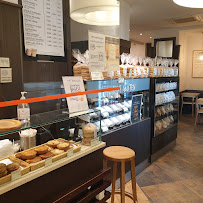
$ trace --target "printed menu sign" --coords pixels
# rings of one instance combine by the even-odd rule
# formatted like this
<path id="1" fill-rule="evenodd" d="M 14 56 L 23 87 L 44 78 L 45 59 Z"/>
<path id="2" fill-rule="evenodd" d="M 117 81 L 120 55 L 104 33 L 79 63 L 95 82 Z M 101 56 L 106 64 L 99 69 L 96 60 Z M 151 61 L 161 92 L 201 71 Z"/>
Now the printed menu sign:
<path id="1" fill-rule="evenodd" d="M 106 58 L 106 71 L 118 71 L 120 70 L 119 66 L 120 60 L 120 43 L 119 38 L 112 37 L 108 36 L 105 37 L 105 42 Z"/>
<path id="2" fill-rule="evenodd" d="M 64 56 L 64 47 L 63 24 L 63 15 L 62 0 L 22 0 L 23 10 L 24 37 L 25 46 L 25 50 L 30 49 L 36 49 L 38 54 L 43 55 Z"/>
<path id="3" fill-rule="evenodd" d="M 142 99 L 143 95 L 141 94 L 137 95 L 132 96 L 132 100 L 131 111 L 131 123 L 134 123 L 140 120 L 141 120 L 141 115 Z"/>
<path id="4" fill-rule="evenodd" d="M 193 77 L 197 77 L 198 78 L 203 77 L 203 50 L 196 50 L 194 51 L 193 52 Z"/>
<path id="5" fill-rule="evenodd" d="M 81 92 L 85 91 L 84 85 L 82 77 L 68 76 L 63 76 L 62 78 L 64 86 L 65 92 L 66 94 L 70 93 Z M 88 110 L 88 106 L 87 99 L 86 95 L 82 95 L 78 96 L 70 97 L 66 98 L 67 100 L 68 107 L 69 111 L 69 113 L 74 113 L 83 111 L 87 111 Z"/>
<path id="6" fill-rule="evenodd" d="M 90 31 L 88 32 L 89 38 L 88 44 L 89 48 L 89 68 L 90 72 L 103 72 L 105 68 L 105 35 L 97 33 L 95 33 Z"/>

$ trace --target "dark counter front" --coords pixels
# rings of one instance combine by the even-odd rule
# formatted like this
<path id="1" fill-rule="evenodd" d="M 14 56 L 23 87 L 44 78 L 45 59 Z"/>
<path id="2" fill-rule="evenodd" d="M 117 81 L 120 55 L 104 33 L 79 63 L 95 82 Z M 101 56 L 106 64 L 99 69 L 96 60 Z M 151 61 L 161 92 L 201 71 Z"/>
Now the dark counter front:
<path id="1" fill-rule="evenodd" d="M 150 145 L 151 135 L 151 119 L 149 118 L 138 122 L 121 128 L 117 130 L 111 132 L 102 136 L 102 141 L 106 142 L 106 147 L 113 146 L 125 146 L 130 148 L 135 151 L 136 155 L 135 158 L 135 162 L 136 166 L 137 166 L 145 161 L 149 163 L 150 159 L 150 149 L 151 143 Z M 130 164 L 126 164 L 126 172 L 130 171 Z"/>

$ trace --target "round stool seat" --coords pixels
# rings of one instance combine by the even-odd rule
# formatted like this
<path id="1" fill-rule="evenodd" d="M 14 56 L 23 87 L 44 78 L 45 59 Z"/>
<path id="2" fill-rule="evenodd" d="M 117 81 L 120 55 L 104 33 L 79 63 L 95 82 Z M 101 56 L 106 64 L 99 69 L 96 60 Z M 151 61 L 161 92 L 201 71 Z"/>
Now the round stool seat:
<path id="1" fill-rule="evenodd" d="M 112 146 L 110 147 L 109 147 L 105 149 L 104 148 L 103 155 L 105 156 L 109 159 L 113 161 L 130 161 L 133 157 L 134 159 L 135 153 L 132 149 L 126 147 L 120 146 Z"/>

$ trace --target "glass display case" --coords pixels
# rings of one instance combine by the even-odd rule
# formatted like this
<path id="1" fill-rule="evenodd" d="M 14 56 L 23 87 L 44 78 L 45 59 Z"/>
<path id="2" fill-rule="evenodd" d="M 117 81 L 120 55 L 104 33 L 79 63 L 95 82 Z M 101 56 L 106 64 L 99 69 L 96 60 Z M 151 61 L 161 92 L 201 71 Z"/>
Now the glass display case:
<path id="1" fill-rule="evenodd" d="M 101 128 L 102 134 L 104 134 L 120 128 L 127 125 L 131 125 L 131 112 L 132 96 L 142 94 L 141 112 L 140 121 L 149 117 L 149 84 L 150 82 L 149 78 L 130 79 L 126 79 L 120 78 L 122 79 L 104 80 L 90 81 L 86 81 L 85 87 L 87 91 L 92 90 L 108 88 L 113 87 L 120 87 L 119 91 L 106 92 L 95 94 L 87 95 L 89 107 L 90 109 L 99 110 L 101 111 Z M 99 121 L 98 116 L 94 113 L 90 114 L 91 122 L 95 124 L 99 128 Z"/>

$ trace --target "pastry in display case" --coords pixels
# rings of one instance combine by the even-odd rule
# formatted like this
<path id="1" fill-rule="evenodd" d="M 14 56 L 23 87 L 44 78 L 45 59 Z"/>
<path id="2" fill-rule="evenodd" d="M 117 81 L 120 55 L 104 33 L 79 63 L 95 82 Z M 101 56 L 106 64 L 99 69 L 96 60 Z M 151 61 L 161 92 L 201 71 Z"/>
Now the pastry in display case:
<path id="1" fill-rule="evenodd" d="M 115 87 L 119 86 L 121 91 L 116 91 L 100 93 L 87 96 L 90 109 L 100 110 L 101 114 L 101 130 L 103 134 L 111 132 L 112 130 L 116 130 L 120 128 L 131 124 L 131 116 L 132 96 L 139 94 L 143 94 L 141 113 L 141 119 L 145 119 L 149 117 L 149 79 L 141 78 L 139 79 L 124 79 L 123 83 L 120 83 L 119 79 L 110 80 L 90 81 L 86 81 L 86 91 L 91 90 Z M 91 121 L 99 130 L 99 123 L 95 114 L 90 114 Z"/>

